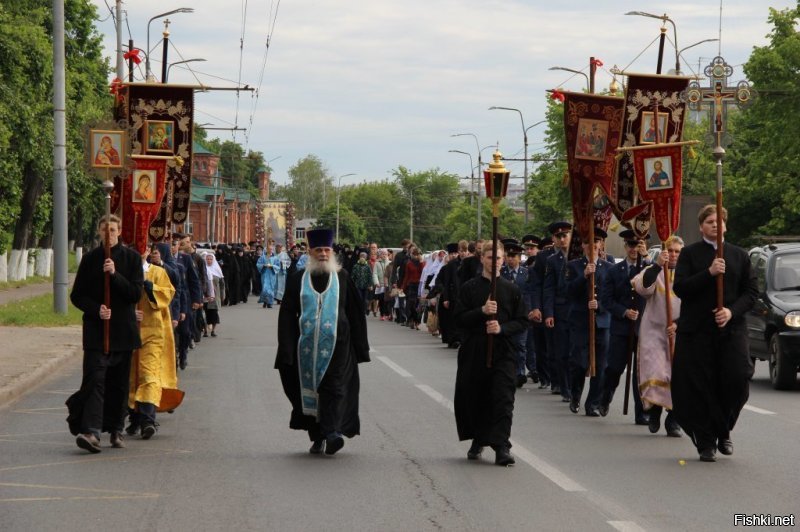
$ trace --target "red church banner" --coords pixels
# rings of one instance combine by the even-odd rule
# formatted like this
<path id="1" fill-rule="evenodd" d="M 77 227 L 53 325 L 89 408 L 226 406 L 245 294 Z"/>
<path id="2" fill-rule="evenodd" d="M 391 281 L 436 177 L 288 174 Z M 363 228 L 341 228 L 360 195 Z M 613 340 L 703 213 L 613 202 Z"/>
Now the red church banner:
<path id="1" fill-rule="evenodd" d="M 677 229 L 680 218 L 680 211 L 682 176 L 682 143 L 660 144 L 649 147 L 632 151 L 633 163 L 638 191 L 644 201 L 652 203 L 652 217 L 655 223 L 658 236 L 662 242 L 667 240 Z"/>
<path id="2" fill-rule="evenodd" d="M 601 192 L 610 197 L 613 183 L 616 148 L 621 143 L 623 107 L 623 100 L 619 98 L 581 93 L 564 92 L 564 114 L 564 120 L 569 179 L 573 208 L 574 224 L 582 238 L 587 238 L 590 223 L 594 220 L 594 203 Z"/>
<path id="3" fill-rule="evenodd" d="M 650 74 L 627 74 L 627 78 L 624 105 L 623 133 L 619 147 L 634 147 L 677 142 L 681 140 L 686 110 L 686 103 L 682 94 L 686 89 L 691 78 L 686 77 Z M 635 219 L 627 211 L 637 206 L 644 197 L 638 193 L 635 185 L 636 177 L 632 152 L 622 152 L 616 162 L 613 187 L 612 201 L 617 217 L 631 227 L 641 236 L 647 233 L 647 221 L 640 217 L 635 217 L 636 222 L 631 226 L 626 222 Z"/>
<path id="4" fill-rule="evenodd" d="M 121 191 L 120 203 L 122 208 L 123 228 L 122 235 L 123 241 L 135 244 L 136 248 L 140 253 L 144 254 L 150 237 L 149 233 L 150 225 L 158 213 L 164 198 L 167 179 L 167 160 L 160 158 L 150 158 L 138 156 L 133 156 L 135 168 L 126 179 L 117 181 L 114 192 Z"/>

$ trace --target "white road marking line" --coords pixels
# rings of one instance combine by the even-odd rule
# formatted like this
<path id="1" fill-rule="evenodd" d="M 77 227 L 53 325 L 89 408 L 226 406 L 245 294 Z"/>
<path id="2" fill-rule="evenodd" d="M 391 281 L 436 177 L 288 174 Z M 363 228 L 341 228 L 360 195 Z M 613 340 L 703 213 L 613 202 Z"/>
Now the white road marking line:
<path id="1" fill-rule="evenodd" d="M 750 411 L 761 414 L 766 415 L 776 415 L 776 413 L 768 410 L 763 409 L 749 405 L 745 405 L 743 408 Z"/>
<path id="2" fill-rule="evenodd" d="M 407 378 L 412 377 L 412 375 L 404 369 L 392 361 L 388 357 L 382 356 L 378 356 L 377 359 L 384 363 L 391 369 L 397 373 L 402 377 Z"/>
<path id="3" fill-rule="evenodd" d="M 430 397 L 435 401 L 446 408 L 451 412 L 454 413 L 454 407 L 453 402 L 446 398 L 441 394 L 429 386 L 422 384 L 417 384 L 416 387 Z"/>
<path id="4" fill-rule="evenodd" d="M 559 470 L 525 448 L 517 443 L 512 438 L 511 442 L 513 447 L 513 454 L 536 470 L 544 476 L 567 492 L 580 492 L 587 491 L 586 488 Z"/>
<path id="5" fill-rule="evenodd" d="M 627 521 L 609 521 L 607 523 L 617 530 L 624 532 L 644 532 L 644 529 L 638 526 L 635 522 Z"/>

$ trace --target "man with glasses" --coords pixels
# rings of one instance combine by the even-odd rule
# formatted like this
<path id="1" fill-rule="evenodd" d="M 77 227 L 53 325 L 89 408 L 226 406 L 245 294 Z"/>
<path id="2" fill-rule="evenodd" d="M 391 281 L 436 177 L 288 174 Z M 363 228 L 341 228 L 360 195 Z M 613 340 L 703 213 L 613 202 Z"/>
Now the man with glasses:
<path id="1" fill-rule="evenodd" d="M 546 350 L 550 357 L 550 364 L 552 383 L 551 394 L 561 394 L 563 402 L 571 402 L 569 378 L 569 357 L 570 349 L 569 314 L 570 303 L 568 298 L 566 273 L 571 236 L 572 225 L 564 221 L 550 223 L 548 229 L 553 236 L 554 247 L 551 255 L 546 258 L 543 288 L 542 292 L 543 302 L 541 313 L 546 327 L 550 332 Z M 532 320 L 537 321 L 535 314 Z"/>

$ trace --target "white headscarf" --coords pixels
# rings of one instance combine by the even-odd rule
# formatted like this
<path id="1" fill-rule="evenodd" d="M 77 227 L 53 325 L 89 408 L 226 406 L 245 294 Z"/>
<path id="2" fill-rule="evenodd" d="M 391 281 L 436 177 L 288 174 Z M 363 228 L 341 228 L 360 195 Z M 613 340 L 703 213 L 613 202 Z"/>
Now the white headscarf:
<path id="1" fill-rule="evenodd" d="M 213 261 L 210 266 L 206 261 L 206 271 L 208 280 L 213 280 L 213 277 L 224 278 L 221 268 L 218 262 L 214 253 L 210 251 L 201 252 L 201 256 L 205 262 L 205 256 L 210 255 Z"/>

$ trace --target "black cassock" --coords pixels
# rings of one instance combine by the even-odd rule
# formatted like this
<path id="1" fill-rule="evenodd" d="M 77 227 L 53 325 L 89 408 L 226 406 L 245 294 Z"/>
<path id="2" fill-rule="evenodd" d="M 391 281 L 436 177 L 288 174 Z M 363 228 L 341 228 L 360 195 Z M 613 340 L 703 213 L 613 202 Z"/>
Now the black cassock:
<path id="1" fill-rule="evenodd" d="M 493 360 L 491 369 L 486 367 L 487 337 L 485 324 L 489 318 L 480 311 L 490 295 L 490 280 L 481 276 L 467 281 L 460 287 L 454 317 L 460 332 L 461 344 L 458 354 L 458 367 L 456 380 L 454 406 L 459 440 L 475 439 L 481 445 L 510 448 L 509 442 L 514 401 L 517 361 L 511 337 L 525 330 L 527 324 L 524 304 L 520 290 L 515 284 L 502 278 L 497 278 L 496 299 L 498 306 L 497 319 L 501 326 L 501 333 L 493 337 Z"/>
<path id="2" fill-rule="evenodd" d="M 360 383 L 357 363 L 370 361 L 366 318 L 358 291 L 346 271 L 339 271 L 339 305 L 336 344 L 329 366 L 318 387 L 320 419 L 303 414 L 301 401 L 297 351 L 300 334 L 299 321 L 301 310 L 300 290 L 304 270 L 296 272 L 287 278 L 284 297 L 280 306 L 278 330 L 278 349 L 274 368 L 279 370 L 284 391 L 292 405 L 290 428 L 308 431 L 310 440 L 318 440 L 335 431 L 351 438 L 360 433 L 360 422 L 358 414 L 359 389 Z M 322 292 L 328 284 L 328 274 L 313 274 L 311 281 L 316 291 Z"/>
<path id="3" fill-rule="evenodd" d="M 680 254 L 675 273 L 674 290 L 681 300 L 681 311 L 678 324 L 671 384 L 674 416 L 699 450 L 716 447 L 716 439 L 728 439 L 741 411 L 749 396 L 749 379 L 753 373 L 753 366 L 749 356 L 745 315 L 753 307 L 758 291 L 756 281 L 747 253 L 742 249 L 726 243 L 723 248 L 726 270 L 724 276 L 724 306 L 732 311 L 732 318 L 723 329 L 716 327 L 713 311 L 716 306 L 716 279 L 707 271 L 716 254 L 713 246 L 702 240 L 684 248 Z"/>
<path id="4" fill-rule="evenodd" d="M 439 301 L 437 310 L 442 342 L 448 344 L 458 341 L 458 337 L 454 317 L 454 311 L 457 300 L 458 288 L 458 269 L 460 264 L 460 260 L 456 259 L 450 261 L 442 267 L 436 279 L 436 285 L 440 290 Z M 443 301 L 449 301 L 449 308 L 444 308 Z"/>

